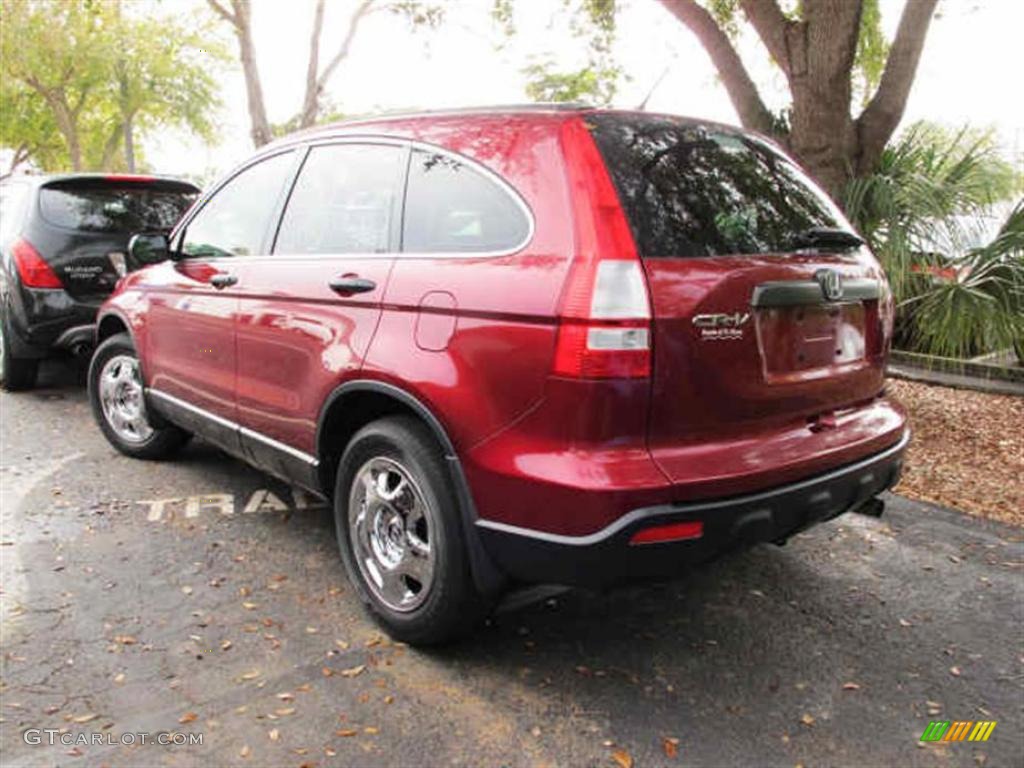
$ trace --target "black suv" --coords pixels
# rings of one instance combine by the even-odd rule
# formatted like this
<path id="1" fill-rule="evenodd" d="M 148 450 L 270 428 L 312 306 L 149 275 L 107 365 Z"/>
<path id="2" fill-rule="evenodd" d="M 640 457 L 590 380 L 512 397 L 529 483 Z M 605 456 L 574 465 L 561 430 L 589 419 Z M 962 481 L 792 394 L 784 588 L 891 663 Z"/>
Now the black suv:
<path id="1" fill-rule="evenodd" d="M 53 176 L 25 176 L 10 178 L 0 184 L 0 384 L 10 391 L 34 386 L 39 360 L 55 351 L 68 351 L 80 356 L 91 349 L 97 308 L 113 289 L 119 278 L 134 267 L 126 253 L 129 236 L 137 231 L 167 233 L 200 193 L 195 185 L 178 179 L 128 175 L 77 174 Z"/>

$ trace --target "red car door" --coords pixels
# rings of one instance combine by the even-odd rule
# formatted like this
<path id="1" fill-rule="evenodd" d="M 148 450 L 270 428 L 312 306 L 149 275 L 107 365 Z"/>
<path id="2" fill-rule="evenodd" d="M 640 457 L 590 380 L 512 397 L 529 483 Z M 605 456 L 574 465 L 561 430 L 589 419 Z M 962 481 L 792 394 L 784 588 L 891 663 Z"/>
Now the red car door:
<path id="1" fill-rule="evenodd" d="M 149 271 L 147 290 L 150 306 L 145 337 L 144 369 L 151 396 L 159 401 L 159 408 L 172 411 L 200 433 L 230 449 L 238 450 L 235 401 L 236 353 L 235 322 L 238 305 L 237 272 L 240 264 L 265 252 L 287 183 L 294 171 L 295 151 L 289 151 L 258 160 L 240 171 L 219 188 L 174 236 L 178 257 Z"/>
<path id="2" fill-rule="evenodd" d="M 382 302 L 397 248 L 402 182 L 408 149 L 398 143 L 340 143 L 320 144 L 309 149 L 287 202 L 271 255 L 248 261 L 238 269 L 237 378 L 237 412 L 247 457 L 266 471 L 306 485 L 314 485 L 316 420 L 328 395 L 344 378 L 361 367 L 382 312 Z"/>

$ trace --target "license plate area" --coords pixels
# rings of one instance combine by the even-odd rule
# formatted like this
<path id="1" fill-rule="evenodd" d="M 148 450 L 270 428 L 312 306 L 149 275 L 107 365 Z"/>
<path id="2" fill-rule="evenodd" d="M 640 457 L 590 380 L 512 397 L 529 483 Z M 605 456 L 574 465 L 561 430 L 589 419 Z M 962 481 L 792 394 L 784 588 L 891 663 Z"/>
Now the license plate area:
<path id="1" fill-rule="evenodd" d="M 755 314 L 757 337 L 765 379 L 770 382 L 826 376 L 863 363 L 866 355 L 866 314 L 863 302 L 847 302 L 832 304 L 806 305 L 759 308 Z"/>

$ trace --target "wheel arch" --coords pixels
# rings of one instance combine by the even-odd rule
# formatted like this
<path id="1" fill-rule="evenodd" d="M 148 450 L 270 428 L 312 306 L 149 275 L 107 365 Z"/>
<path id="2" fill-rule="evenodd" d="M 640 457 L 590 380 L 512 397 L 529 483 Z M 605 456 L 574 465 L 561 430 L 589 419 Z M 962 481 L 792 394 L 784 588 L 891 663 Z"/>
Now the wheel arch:
<path id="1" fill-rule="evenodd" d="M 110 310 L 105 313 L 98 319 L 96 328 L 95 341 L 97 346 L 109 337 L 122 332 L 132 335 L 130 325 L 121 315 L 114 311 Z"/>
<path id="2" fill-rule="evenodd" d="M 411 415 L 428 427 L 442 449 L 449 476 L 457 497 L 464 538 L 467 546 L 473 578 L 481 592 L 492 593 L 499 591 L 507 579 L 484 550 L 475 525 L 477 514 L 463 469 L 453 443 L 440 419 L 420 399 L 398 386 L 377 380 L 354 380 L 343 383 L 332 391 L 321 409 L 316 432 L 316 451 L 320 484 L 326 496 L 331 497 L 341 455 L 353 435 L 366 424 L 388 415 L 402 414 Z"/>

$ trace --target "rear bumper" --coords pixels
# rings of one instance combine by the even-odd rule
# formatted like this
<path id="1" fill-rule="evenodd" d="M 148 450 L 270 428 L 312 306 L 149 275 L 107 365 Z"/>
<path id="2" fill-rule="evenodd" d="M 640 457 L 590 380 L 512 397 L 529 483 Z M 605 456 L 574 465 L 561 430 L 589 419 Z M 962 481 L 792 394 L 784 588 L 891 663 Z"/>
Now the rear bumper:
<path id="1" fill-rule="evenodd" d="M 904 432 L 896 444 L 858 461 L 812 477 L 756 493 L 729 498 L 645 507 L 633 510 L 601 530 L 585 536 L 563 536 L 482 519 L 476 523 L 482 543 L 498 567 L 512 577 L 523 581 L 584 586 L 606 586 L 631 581 L 670 576 L 687 566 L 706 561 L 732 549 L 761 542 L 776 541 L 819 522 L 828 520 L 856 507 L 898 483 L 909 432 Z M 663 543 L 629 544 L 634 534 L 649 527 L 684 522 L 702 522 L 704 535 L 697 539 Z"/>
<path id="2" fill-rule="evenodd" d="M 18 286 L 16 290 L 11 292 L 11 308 L 10 326 L 14 331 L 12 343 L 18 356 L 25 357 L 44 357 L 53 349 L 75 350 L 84 344 L 91 346 L 94 339 L 95 321 L 100 304 L 78 300 L 62 289 L 37 289 Z"/>

